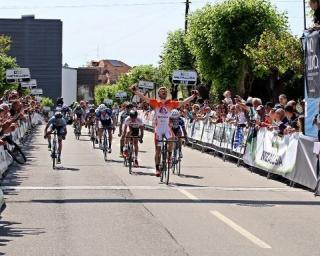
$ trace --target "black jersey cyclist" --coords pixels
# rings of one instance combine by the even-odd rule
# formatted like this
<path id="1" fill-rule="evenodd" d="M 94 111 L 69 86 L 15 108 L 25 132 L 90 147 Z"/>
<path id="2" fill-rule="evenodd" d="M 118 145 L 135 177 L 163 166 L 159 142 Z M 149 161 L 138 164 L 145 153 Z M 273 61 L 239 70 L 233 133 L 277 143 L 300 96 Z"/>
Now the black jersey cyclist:
<path id="1" fill-rule="evenodd" d="M 138 158 L 139 146 L 138 141 L 143 142 L 144 129 L 144 125 L 142 120 L 138 117 L 138 112 L 135 110 L 131 110 L 129 114 L 129 117 L 127 117 L 124 123 L 123 135 L 122 136 L 125 141 L 125 145 L 129 145 L 128 144 L 130 140 L 131 139 L 133 140 L 134 156 L 134 165 L 135 167 L 139 167 Z M 128 153 L 127 148 L 128 147 L 124 146 L 123 151 L 124 157 L 128 157 Z M 131 136 L 137 138 L 129 138 L 131 137 Z"/>

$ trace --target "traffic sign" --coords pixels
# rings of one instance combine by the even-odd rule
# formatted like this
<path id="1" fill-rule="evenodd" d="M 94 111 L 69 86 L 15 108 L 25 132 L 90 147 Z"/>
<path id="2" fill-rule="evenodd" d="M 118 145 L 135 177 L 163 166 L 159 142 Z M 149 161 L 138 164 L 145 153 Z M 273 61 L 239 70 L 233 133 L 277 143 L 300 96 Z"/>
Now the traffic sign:
<path id="1" fill-rule="evenodd" d="M 153 90 L 154 88 L 154 84 L 153 82 L 145 81 L 139 81 L 138 86 L 140 88 L 144 89 L 148 89 Z"/>
<path id="2" fill-rule="evenodd" d="M 43 93 L 43 89 L 41 88 L 36 88 L 31 90 L 31 95 L 42 95 Z"/>
<path id="3" fill-rule="evenodd" d="M 30 72 L 29 68 L 17 68 L 15 69 L 10 69 L 6 70 L 6 79 L 9 80 L 29 79 L 30 79 Z"/>
<path id="4" fill-rule="evenodd" d="M 115 97 L 119 99 L 119 98 L 122 99 L 126 97 L 127 97 L 127 93 L 122 91 L 120 91 L 116 93 Z"/>
<path id="5" fill-rule="evenodd" d="M 174 70 L 172 76 L 172 80 L 173 84 L 177 84 L 192 85 L 196 85 L 197 81 L 197 72 L 195 71 L 190 71 L 178 70 Z"/>
<path id="6" fill-rule="evenodd" d="M 36 88 L 37 86 L 37 80 L 35 79 L 31 79 L 30 81 L 26 82 L 21 82 L 21 87 L 24 88 Z"/>

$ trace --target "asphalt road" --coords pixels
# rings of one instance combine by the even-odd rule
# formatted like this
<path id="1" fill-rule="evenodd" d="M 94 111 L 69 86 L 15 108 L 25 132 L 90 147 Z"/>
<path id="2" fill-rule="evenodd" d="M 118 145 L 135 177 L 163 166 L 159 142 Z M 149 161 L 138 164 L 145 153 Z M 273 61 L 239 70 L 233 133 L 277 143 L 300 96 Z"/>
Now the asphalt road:
<path id="1" fill-rule="evenodd" d="M 29 163 L 24 166 L 13 165 L 1 183 L 6 192 L 7 207 L 0 221 L 0 255 L 19 256 L 55 255 L 60 256 L 131 255 L 129 256 L 184 255 L 236 256 L 243 255 L 319 255 L 320 247 L 320 222 L 319 218 L 320 202 L 312 193 L 301 189 L 287 187 L 285 183 L 270 179 L 229 162 L 223 162 L 220 158 L 184 147 L 184 156 L 181 176 L 171 176 L 172 185 L 168 186 L 159 183 L 159 179 L 154 176 L 152 133 L 147 133 L 139 156 L 141 166 L 130 175 L 119 157 L 119 142 L 118 137 L 113 144 L 113 151 L 108 162 L 104 162 L 102 152 L 97 149 L 93 149 L 88 136 L 82 136 L 80 141 L 76 141 L 70 129 L 63 153 L 62 163 L 57 170 L 52 170 L 50 154 L 42 137 L 42 128 L 34 131 L 34 135 L 26 147 Z"/>

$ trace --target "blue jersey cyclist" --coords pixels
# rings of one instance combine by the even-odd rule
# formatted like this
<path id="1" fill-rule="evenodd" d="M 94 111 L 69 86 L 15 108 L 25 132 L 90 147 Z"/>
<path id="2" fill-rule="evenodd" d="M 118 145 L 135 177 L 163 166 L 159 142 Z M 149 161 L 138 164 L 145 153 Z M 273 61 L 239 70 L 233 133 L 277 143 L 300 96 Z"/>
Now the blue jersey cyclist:
<path id="1" fill-rule="evenodd" d="M 55 114 L 48 122 L 45 128 L 45 139 L 48 139 L 48 147 L 50 151 L 51 149 L 51 132 L 52 134 L 55 130 L 57 131 L 58 143 L 58 156 L 57 163 L 61 163 L 62 142 L 62 140 L 65 140 L 67 133 L 67 123 L 65 119 L 63 118 L 63 114 L 59 111 L 55 113 Z"/>
<path id="2" fill-rule="evenodd" d="M 113 126 L 112 111 L 109 107 L 108 109 L 104 104 L 102 104 L 97 108 L 96 113 L 96 127 L 98 127 L 98 131 L 97 132 L 99 140 L 99 147 L 102 148 L 102 139 L 103 131 L 106 129 L 108 132 L 108 143 L 109 141 L 108 149 L 108 153 L 111 153 L 112 151 L 111 147 L 112 143 L 113 131 L 114 127 Z"/>

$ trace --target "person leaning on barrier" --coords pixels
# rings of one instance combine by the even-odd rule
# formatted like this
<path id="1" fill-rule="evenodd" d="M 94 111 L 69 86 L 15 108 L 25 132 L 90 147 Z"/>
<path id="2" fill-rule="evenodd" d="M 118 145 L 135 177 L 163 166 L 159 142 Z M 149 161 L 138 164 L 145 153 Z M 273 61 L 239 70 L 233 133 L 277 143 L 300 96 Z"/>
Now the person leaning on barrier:
<path id="1" fill-rule="evenodd" d="M 294 108 L 290 105 L 286 105 L 284 109 L 285 110 L 285 114 L 288 121 L 288 125 L 285 131 L 285 133 L 290 133 L 297 132 L 299 129 L 298 124 L 298 120 L 299 116 L 294 112 Z"/>

